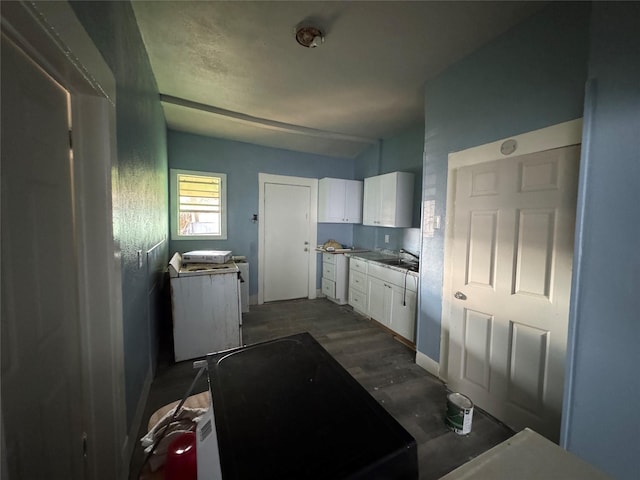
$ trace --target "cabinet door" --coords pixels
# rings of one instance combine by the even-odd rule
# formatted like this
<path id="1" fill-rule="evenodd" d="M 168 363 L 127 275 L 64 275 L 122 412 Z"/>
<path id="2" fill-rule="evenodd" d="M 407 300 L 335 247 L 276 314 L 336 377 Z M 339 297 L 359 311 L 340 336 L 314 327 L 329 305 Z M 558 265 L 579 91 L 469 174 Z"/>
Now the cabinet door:
<path id="1" fill-rule="evenodd" d="M 414 175 L 406 172 L 393 172 L 387 174 L 366 178 L 364 182 L 363 215 L 363 225 L 391 227 L 410 227 L 412 218 L 413 187 Z"/>
<path id="2" fill-rule="evenodd" d="M 381 175 L 379 178 L 379 201 L 380 209 L 378 217 L 378 225 L 385 226 L 391 227 L 395 226 L 396 218 L 396 207 L 397 185 L 397 176 L 394 172 L 389 174 Z"/>
<path id="3" fill-rule="evenodd" d="M 319 180 L 318 195 L 318 222 L 335 223 L 345 223 L 345 200 L 346 180 L 331 178 L 324 178 Z"/>
<path id="4" fill-rule="evenodd" d="M 364 225 L 379 226 L 380 207 L 380 185 L 381 183 L 380 176 L 366 178 L 364 181 L 363 208 L 363 218 L 362 223 Z"/>
<path id="5" fill-rule="evenodd" d="M 361 181 L 347 181 L 345 191 L 345 221 L 349 223 L 361 223 L 362 221 L 363 184 Z"/>
<path id="6" fill-rule="evenodd" d="M 392 290 L 390 285 L 374 277 L 368 277 L 368 287 L 367 291 L 368 309 L 368 315 L 386 326 L 390 326 L 391 314 L 391 302 Z"/>
<path id="7" fill-rule="evenodd" d="M 403 337 L 415 343 L 416 303 L 416 293 L 397 286 L 391 286 L 391 301 L 390 328 Z"/>

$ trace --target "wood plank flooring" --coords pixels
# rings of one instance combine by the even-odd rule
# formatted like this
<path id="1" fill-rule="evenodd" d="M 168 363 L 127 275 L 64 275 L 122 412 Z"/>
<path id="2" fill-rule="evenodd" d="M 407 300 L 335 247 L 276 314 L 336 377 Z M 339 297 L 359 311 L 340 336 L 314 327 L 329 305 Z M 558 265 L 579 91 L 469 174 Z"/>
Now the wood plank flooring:
<path id="1" fill-rule="evenodd" d="M 371 395 L 413 435 L 418 444 L 420 480 L 437 479 L 460 465 L 513 435 L 513 431 L 476 409 L 474 413 L 472 431 L 468 436 L 460 436 L 449 430 L 444 422 L 447 390 L 443 383 L 415 364 L 415 352 L 373 321 L 354 313 L 351 307 L 337 305 L 325 299 L 299 300 L 251 306 L 251 311 L 243 315 L 243 343 L 250 344 L 308 331 Z M 144 435 L 149 416 L 159 407 L 182 397 L 195 375 L 190 362 L 170 363 L 172 352 L 164 352 L 165 356 L 152 385 L 140 436 Z M 131 479 L 136 479 L 142 459 L 142 451 L 137 447 L 131 462 Z M 195 391 L 206 391 L 206 382 L 201 382 Z"/>

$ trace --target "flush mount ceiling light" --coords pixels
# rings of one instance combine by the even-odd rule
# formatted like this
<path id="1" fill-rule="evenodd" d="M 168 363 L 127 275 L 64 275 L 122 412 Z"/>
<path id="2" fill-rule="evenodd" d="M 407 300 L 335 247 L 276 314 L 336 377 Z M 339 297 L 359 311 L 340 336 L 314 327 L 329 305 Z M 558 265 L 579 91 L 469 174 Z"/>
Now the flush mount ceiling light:
<path id="1" fill-rule="evenodd" d="M 298 43 L 303 46 L 309 48 L 314 48 L 318 46 L 324 42 L 324 36 L 322 32 L 319 28 L 311 26 L 298 26 L 295 31 L 295 36 Z"/>

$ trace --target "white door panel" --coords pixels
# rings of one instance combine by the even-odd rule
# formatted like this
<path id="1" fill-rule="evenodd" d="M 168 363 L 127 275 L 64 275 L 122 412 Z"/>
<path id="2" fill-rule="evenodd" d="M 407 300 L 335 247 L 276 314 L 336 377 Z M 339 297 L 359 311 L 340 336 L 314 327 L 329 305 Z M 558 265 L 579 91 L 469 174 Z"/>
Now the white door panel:
<path id="1" fill-rule="evenodd" d="M 310 187 L 302 185 L 291 185 L 272 183 L 266 183 L 264 187 L 265 256 L 264 261 L 264 302 L 301 298 L 309 297 L 309 257 L 311 250 L 311 244 L 309 228 L 310 216 Z"/>
<path id="2" fill-rule="evenodd" d="M 558 439 L 561 410 L 571 274 L 571 268 L 579 147 L 572 146 L 457 169 L 453 240 L 451 308 L 449 319 L 448 379 L 452 389 L 468 394 L 477 405 L 516 429 L 528 426 L 554 440 Z"/>

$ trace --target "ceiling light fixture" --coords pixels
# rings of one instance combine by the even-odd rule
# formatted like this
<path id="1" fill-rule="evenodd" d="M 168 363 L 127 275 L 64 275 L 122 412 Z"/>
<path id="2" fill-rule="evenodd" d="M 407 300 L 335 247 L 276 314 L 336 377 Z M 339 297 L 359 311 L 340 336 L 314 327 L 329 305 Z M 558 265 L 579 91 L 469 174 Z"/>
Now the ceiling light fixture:
<path id="1" fill-rule="evenodd" d="M 314 48 L 325 42 L 324 41 L 324 36 L 322 32 L 319 28 L 311 26 L 301 26 L 296 28 L 295 32 L 295 36 L 298 43 L 303 46 L 309 48 Z"/>

